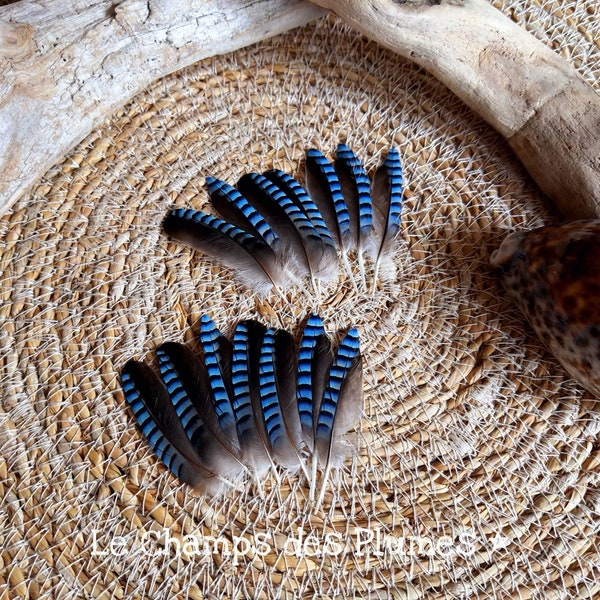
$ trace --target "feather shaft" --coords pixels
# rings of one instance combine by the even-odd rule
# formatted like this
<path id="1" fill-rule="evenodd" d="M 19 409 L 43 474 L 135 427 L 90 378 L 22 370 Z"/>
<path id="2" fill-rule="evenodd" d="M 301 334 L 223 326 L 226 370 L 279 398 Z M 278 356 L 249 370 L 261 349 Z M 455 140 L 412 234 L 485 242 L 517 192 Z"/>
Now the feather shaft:
<path id="1" fill-rule="evenodd" d="M 330 469 L 341 465 L 350 447 L 345 437 L 348 432 L 359 420 L 362 412 L 363 400 L 362 377 L 362 361 L 359 336 L 356 328 L 351 328 L 340 343 L 334 360 L 329 371 L 328 381 L 323 395 L 315 430 L 315 454 L 313 455 L 321 466 L 323 473 L 320 496 L 317 505 L 322 499 Z"/>

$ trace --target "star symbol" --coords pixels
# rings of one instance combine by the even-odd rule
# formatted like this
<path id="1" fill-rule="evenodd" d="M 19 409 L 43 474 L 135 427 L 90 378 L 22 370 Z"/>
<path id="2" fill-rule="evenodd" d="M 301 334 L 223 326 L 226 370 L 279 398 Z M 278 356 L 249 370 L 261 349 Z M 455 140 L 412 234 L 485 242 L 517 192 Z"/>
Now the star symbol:
<path id="1" fill-rule="evenodd" d="M 494 538 L 490 539 L 491 545 L 491 550 L 494 551 L 506 548 L 510 543 L 511 539 L 501 535 L 498 531 Z"/>

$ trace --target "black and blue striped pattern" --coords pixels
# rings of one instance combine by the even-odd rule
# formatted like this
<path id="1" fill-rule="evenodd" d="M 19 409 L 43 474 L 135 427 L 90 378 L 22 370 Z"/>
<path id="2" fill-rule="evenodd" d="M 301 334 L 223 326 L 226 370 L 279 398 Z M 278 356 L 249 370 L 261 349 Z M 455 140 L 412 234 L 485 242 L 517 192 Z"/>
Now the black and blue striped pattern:
<path id="1" fill-rule="evenodd" d="M 343 339 L 340 344 L 333 364 L 330 369 L 328 382 L 324 393 L 320 409 L 315 432 L 316 439 L 330 439 L 332 435 L 342 387 L 352 365 L 360 353 L 360 342 L 358 332 L 355 328 L 351 328 Z"/>
<path id="2" fill-rule="evenodd" d="M 318 208 L 304 189 L 293 177 L 280 170 L 275 169 L 265 173 L 265 176 L 279 187 L 297 206 L 301 208 L 325 244 L 335 248 L 335 243 Z"/>
<path id="3" fill-rule="evenodd" d="M 318 149 L 309 149 L 307 152 L 307 160 L 312 161 L 325 181 L 332 200 L 336 216 L 339 235 L 342 240 L 350 234 L 350 215 L 342 193 L 339 180 L 334 168 L 324 155 Z"/>
<path id="4" fill-rule="evenodd" d="M 302 237 L 312 237 L 320 239 L 320 236 L 313 224 L 309 219 L 304 211 L 273 182 L 263 175 L 256 173 L 249 174 L 249 180 L 275 204 L 283 210 L 296 229 Z"/>
<path id="5" fill-rule="evenodd" d="M 390 206 L 388 216 L 387 227 L 388 235 L 395 236 L 399 231 L 401 219 L 403 190 L 403 173 L 398 150 L 395 148 L 391 148 L 383 164 L 388 174 L 390 190 Z"/>
<path id="6" fill-rule="evenodd" d="M 315 348 L 317 343 L 318 337 L 325 334 L 322 319 L 317 314 L 311 314 L 308 319 L 300 342 L 298 353 L 297 384 L 297 400 L 301 426 L 304 431 L 312 431 L 313 427 L 313 395 L 312 372 L 312 364 Z"/>
<path id="7" fill-rule="evenodd" d="M 275 367 L 275 337 L 276 331 L 272 328 L 268 328 L 265 333 L 261 346 L 259 361 L 259 384 L 261 403 L 266 430 L 268 438 L 273 448 L 279 447 L 286 438 L 286 432 L 277 387 Z"/>
<path id="8" fill-rule="evenodd" d="M 241 442 L 251 435 L 254 430 L 254 417 L 252 403 L 250 383 L 250 344 L 248 323 L 242 321 L 234 329 L 231 373 L 233 400 L 233 408 L 237 432 Z"/>
<path id="9" fill-rule="evenodd" d="M 195 222 L 220 233 L 230 238 L 241 246 L 249 247 L 260 244 L 264 244 L 263 240 L 220 218 L 202 211 L 183 208 L 171 210 L 169 214 L 178 218 Z"/>
<path id="10" fill-rule="evenodd" d="M 187 464 L 185 459 L 169 441 L 163 433 L 159 425 L 149 411 L 143 399 L 143 392 L 139 389 L 126 366 L 121 375 L 121 380 L 125 399 L 131 407 L 137 422 L 143 434 L 149 442 L 152 449 L 160 459 L 174 475 L 180 478 L 183 470 Z"/>
<path id="11" fill-rule="evenodd" d="M 205 425 L 202 421 L 197 411 L 188 394 L 180 377 L 167 353 L 159 347 L 156 352 L 159 363 L 159 372 L 162 380 L 166 388 L 176 413 L 187 436 L 191 443 L 196 447 L 199 438 Z"/>
<path id="12" fill-rule="evenodd" d="M 207 315 L 203 315 L 200 322 L 200 340 L 203 350 L 206 369 L 213 398 L 213 402 L 219 425 L 224 432 L 231 433 L 235 426 L 234 415 L 232 405 L 221 368 L 219 339 L 223 337 L 221 332 L 217 328 L 215 324 Z"/>
<path id="13" fill-rule="evenodd" d="M 352 179 L 356 186 L 358 209 L 358 230 L 362 236 L 368 233 L 373 227 L 373 211 L 371 198 L 370 181 L 363 167 L 361 162 L 352 150 L 346 144 L 339 144 L 337 151 L 337 160 L 342 161 L 350 172 Z"/>
<path id="14" fill-rule="evenodd" d="M 212 177 L 207 177 L 206 181 L 209 193 L 214 200 L 217 196 L 221 199 L 232 204 L 244 217 L 256 232 L 269 246 L 273 247 L 279 242 L 279 237 L 276 233 L 262 216 L 237 189 L 223 181 Z"/>
<path id="15" fill-rule="evenodd" d="M 200 323 L 200 339 L 204 352 L 203 361 L 188 347 L 180 343 L 166 342 L 157 348 L 158 374 L 145 363 L 129 360 L 122 369 L 121 380 L 126 401 L 131 407 L 139 427 L 160 459 L 174 475 L 204 494 L 217 494 L 250 469 L 258 477 L 275 462 L 289 470 L 302 469 L 308 480 L 313 481 L 301 455 L 305 451 L 313 453 L 315 473 L 319 464 L 324 470 L 324 481 L 329 470 L 342 464 L 349 443 L 345 436 L 359 419 L 362 405 L 362 367 L 357 330 L 351 328 L 339 345 L 335 360 L 320 316 L 313 314 L 308 318 L 299 347 L 295 344 L 293 336 L 284 330 L 269 328 L 254 320 L 242 321 L 236 326 L 231 343 L 222 335 L 208 316 L 204 315 Z M 227 423 L 233 423 L 232 434 Z"/>

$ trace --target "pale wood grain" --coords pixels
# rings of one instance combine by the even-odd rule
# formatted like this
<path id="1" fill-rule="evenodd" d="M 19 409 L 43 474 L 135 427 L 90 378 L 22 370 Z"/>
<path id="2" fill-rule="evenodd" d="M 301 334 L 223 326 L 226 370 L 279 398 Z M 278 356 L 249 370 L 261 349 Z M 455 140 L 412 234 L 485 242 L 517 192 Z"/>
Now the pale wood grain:
<path id="1" fill-rule="evenodd" d="M 105 118 L 156 79 L 206 57 L 229 52 L 304 24 L 324 14 L 323 10 L 310 3 L 296 0 L 215 0 L 174 2 L 170 0 L 46 0 L 24 1 L 0 8 L 0 215 L 49 168 Z"/>
<path id="2" fill-rule="evenodd" d="M 400 2 L 392 0 L 317 0 L 318 4 L 332 10 L 352 26 L 374 40 L 427 69 L 504 136 L 537 183 L 567 218 L 600 217 L 600 97 L 581 78 L 572 65 L 483 0 L 442 1 L 439 5 L 421 2 Z"/>

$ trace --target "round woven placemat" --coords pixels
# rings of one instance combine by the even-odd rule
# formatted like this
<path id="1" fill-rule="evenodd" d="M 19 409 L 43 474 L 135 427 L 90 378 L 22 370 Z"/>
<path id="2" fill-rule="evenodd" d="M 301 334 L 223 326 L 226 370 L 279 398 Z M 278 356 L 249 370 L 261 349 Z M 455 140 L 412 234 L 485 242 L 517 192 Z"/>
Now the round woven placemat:
<path id="1" fill-rule="evenodd" d="M 591 598 L 600 593 L 598 408 L 544 351 L 507 299 L 488 265 L 489 255 L 509 229 L 539 226 L 555 218 L 502 139 L 429 75 L 329 19 L 232 54 L 207 60 L 157 83 L 118 112 L 45 175 L 28 198 L 16 205 L 0 222 L 0 386 L 0 481 L 1 591 L 6 598 Z M 118 372 L 128 358 L 152 360 L 152 350 L 166 339 L 194 343 L 199 317 L 207 312 L 226 333 L 243 317 L 296 331 L 310 309 L 320 312 L 330 332 L 352 324 L 360 329 L 365 361 L 365 414 L 358 431 L 357 452 L 332 479 L 320 511 L 308 510 L 306 481 L 285 474 L 271 475 L 259 486 L 251 482 L 219 499 L 196 498 L 165 469 L 141 436 L 121 394 Z M 202 255 L 165 239 L 159 223 L 171 205 L 201 207 L 208 201 L 203 178 L 210 174 L 233 183 L 244 172 L 278 167 L 299 176 L 305 149 L 316 146 L 330 156 L 340 140 L 351 145 L 371 172 L 392 144 L 401 150 L 407 187 L 397 278 L 380 286 L 374 296 L 354 288 L 343 274 L 320 299 L 300 292 L 258 300 Z M 569 58 L 598 90 L 600 63 L 598 7 L 592 2 L 505 3 L 502 9 Z"/>

